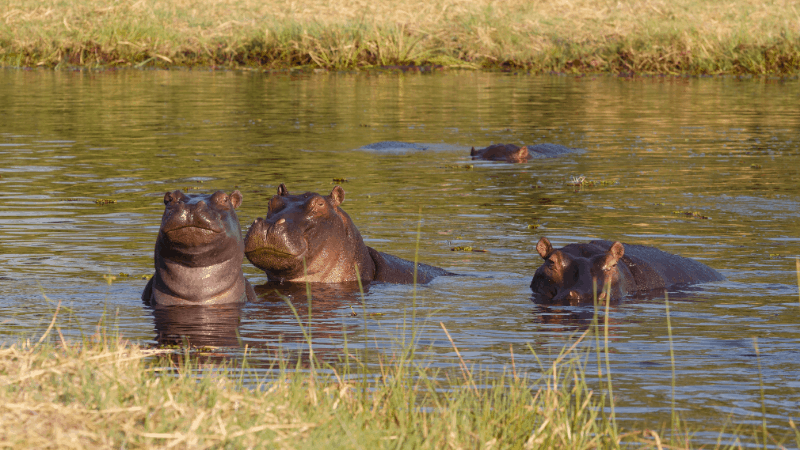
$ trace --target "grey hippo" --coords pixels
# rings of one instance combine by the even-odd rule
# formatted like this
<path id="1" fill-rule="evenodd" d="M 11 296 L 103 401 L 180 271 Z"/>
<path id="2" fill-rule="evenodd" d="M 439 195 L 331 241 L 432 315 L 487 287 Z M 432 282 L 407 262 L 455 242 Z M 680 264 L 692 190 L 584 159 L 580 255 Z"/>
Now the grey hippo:
<path id="1" fill-rule="evenodd" d="M 629 294 L 666 289 L 678 285 L 684 285 L 725 280 L 719 272 L 697 261 L 665 252 L 653 247 L 598 240 L 587 243 L 574 243 L 555 250 L 547 238 L 542 237 L 535 248 L 545 262 L 536 270 L 530 285 L 537 299 L 546 302 L 592 302 L 596 284 L 599 300 L 617 300 Z M 610 288 L 606 293 L 603 288 L 608 284 Z"/>
<path id="2" fill-rule="evenodd" d="M 513 144 L 494 144 L 482 149 L 476 149 L 472 146 L 470 154 L 473 160 L 505 161 L 511 163 L 522 163 L 526 162 L 530 159 L 552 158 L 568 154 L 577 154 L 584 153 L 583 149 L 571 148 L 556 144 L 542 143 L 544 144 L 531 145 L 520 147 Z"/>
<path id="3" fill-rule="evenodd" d="M 238 218 L 235 211 L 242 203 L 243 196 L 237 189 L 228 195 L 221 191 L 208 195 L 198 194 L 187 195 L 178 190 L 164 194 L 165 208 L 155 246 L 154 257 L 155 273 L 146 286 L 141 298 L 147 303 L 154 306 L 181 305 L 207 305 L 242 302 L 248 300 L 256 300 L 255 291 L 243 275 L 244 244 Z"/>

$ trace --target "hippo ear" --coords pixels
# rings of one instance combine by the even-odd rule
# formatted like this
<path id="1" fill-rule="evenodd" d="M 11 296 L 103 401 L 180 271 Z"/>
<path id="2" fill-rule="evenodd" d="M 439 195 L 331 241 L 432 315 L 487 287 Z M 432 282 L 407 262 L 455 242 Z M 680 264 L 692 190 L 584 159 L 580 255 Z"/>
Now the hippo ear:
<path id="1" fill-rule="evenodd" d="M 177 191 L 170 192 L 166 192 L 164 196 L 164 204 L 167 205 L 170 203 L 183 197 L 183 193 L 179 190 L 175 190 Z"/>
<path id="2" fill-rule="evenodd" d="M 288 190 L 285 185 L 284 183 L 281 183 L 278 188 L 277 193 L 278 196 L 288 196 L 289 194 Z"/>
<path id="3" fill-rule="evenodd" d="M 546 237 L 542 237 L 537 244 L 536 248 L 539 254 L 543 259 L 547 259 L 553 251 L 552 245 Z"/>
<path id="4" fill-rule="evenodd" d="M 474 145 L 471 149 L 470 155 L 473 156 L 475 156 L 476 155 L 476 151 Z"/>
<path id="5" fill-rule="evenodd" d="M 229 198 L 232 204 L 234 209 L 236 209 L 241 205 L 243 198 L 243 197 L 239 190 L 234 190 L 229 196 Z"/>
<path id="6" fill-rule="evenodd" d="M 611 246 L 607 252 L 607 256 L 615 263 L 624 256 L 624 248 L 623 244 L 616 240 Z"/>
<path id="7" fill-rule="evenodd" d="M 344 202 L 345 196 L 345 191 L 338 185 L 336 185 L 331 192 L 330 197 L 336 207 L 337 206 Z"/>

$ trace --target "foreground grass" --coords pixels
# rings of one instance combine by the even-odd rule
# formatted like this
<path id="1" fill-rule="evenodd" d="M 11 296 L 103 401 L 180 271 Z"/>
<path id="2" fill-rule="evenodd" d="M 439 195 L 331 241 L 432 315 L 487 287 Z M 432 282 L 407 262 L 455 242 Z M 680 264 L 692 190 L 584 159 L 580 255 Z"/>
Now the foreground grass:
<path id="1" fill-rule="evenodd" d="M 272 380 L 245 387 L 241 374 L 222 368 L 200 370 L 188 353 L 148 349 L 116 339 L 101 338 L 78 343 L 20 343 L 0 349 L 0 447 L 23 448 L 127 448 L 162 447 L 191 448 L 430 448 L 619 448 L 621 442 L 639 441 L 656 446 L 658 435 L 652 432 L 618 435 L 613 424 L 604 418 L 602 411 L 603 398 L 590 391 L 567 353 L 535 382 L 518 374 L 482 379 L 464 370 L 464 380 L 448 380 L 444 374 L 403 361 L 386 362 L 381 372 L 368 378 L 340 376 L 333 371 L 283 371 Z M 464 388 L 446 388 L 452 381 L 463 381 Z"/>
<path id="2" fill-rule="evenodd" d="M 793 0 L 730 0 L 726 1 L 666 0 L 504 0 L 396 0 L 308 0 L 301 2 L 285 0 L 66 0 L 58 2 L 39 0 L 0 0 L 0 66 L 106 66 L 211 66 L 275 69 L 301 67 L 331 69 L 346 69 L 393 65 L 440 65 L 452 67 L 520 68 L 532 71 L 637 73 L 750 74 L 791 74 L 800 71 L 800 6 Z"/>

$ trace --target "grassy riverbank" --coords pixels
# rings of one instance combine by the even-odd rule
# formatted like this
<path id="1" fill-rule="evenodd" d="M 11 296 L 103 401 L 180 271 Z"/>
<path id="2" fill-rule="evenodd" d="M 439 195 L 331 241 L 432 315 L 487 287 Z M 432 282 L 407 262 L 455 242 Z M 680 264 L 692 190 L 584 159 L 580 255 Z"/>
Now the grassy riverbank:
<path id="1" fill-rule="evenodd" d="M 455 375 L 464 387 L 440 391 L 443 373 L 399 361 L 386 361 L 383 370 L 368 379 L 306 367 L 304 371 L 284 371 L 276 380 L 245 388 L 241 374 L 250 379 L 256 372 L 200 369 L 195 355 L 167 350 L 150 350 L 114 339 L 99 338 L 78 344 L 62 342 L 55 346 L 27 343 L 0 348 L 0 443 L 11 448 L 149 448 L 153 447 L 202 448 L 429 448 L 619 448 L 619 441 L 655 444 L 659 436 L 651 431 L 618 436 L 613 423 L 597 415 L 604 398 L 588 390 L 572 354 L 546 370 L 540 379 L 541 389 L 531 389 L 531 380 L 510 370 L 504 378 L 484 379 L 466 370 Z"/>
<path id="2" fill-rule="evenodd" d="M 292 1 L 284 0 L 137 0 L 67 0 L 53 3 L 42 0 L 0 0 L 0 66 L 159 67 L 189 66 L 276 69 L 303 67 L 334 70 L 393 65 L 439 65 L 448 67 L 521 69 L 536 72 L 679 73 L 702 74 L 791 74 L 800 71 L 800 5 L 786 0 L 759 1 L 634 0 L 507 0 L 407 0 L 403 1 L 323 0 Z"/>
<path id="3" fill-rule="evenodd" d="M 593 337 L 589 330 L 534 376 L 517 372 L 513 364 L 504 375 L 478 372 L 461 361 L 461 369 L 454 372 L 431 369 L 429 363 L 416 360 L 410 348 L 392 360 L 382 360 L 379 371 L 371 373 L 347 368 L 361 366 L 359 355 L 346 353 L 353 365 L 339 364 L 338 369 L 305 356 L 297 367 L 286 368 L 289 357 L 278 357 L 279 367 L 269 371 L 215 366 L 202 362 L 215 350 L 150 349 L 99 333 L 80 342 L 69 342 L 51 325 L 51 337 L 0 347 L 0 443 L 7 448 L 241 448 L 439 449 L 443 448 L 516 449 L 560 448 L 581 449 L 610 448 L 692 448 L 691 436 L 674 413 L 667 430 L 619 430 L 615 421 L 613 400 L 590 389 L 584 379 L 586 359 L 596 356 L 575 349 L 582 340 L 596 341 L 601 350 L 604 336 Z M 717 444 L 716 448 L 743 448 L 737 441 L 732 445 Z M 596 362 L 607 358 L 599 351 Z"/>

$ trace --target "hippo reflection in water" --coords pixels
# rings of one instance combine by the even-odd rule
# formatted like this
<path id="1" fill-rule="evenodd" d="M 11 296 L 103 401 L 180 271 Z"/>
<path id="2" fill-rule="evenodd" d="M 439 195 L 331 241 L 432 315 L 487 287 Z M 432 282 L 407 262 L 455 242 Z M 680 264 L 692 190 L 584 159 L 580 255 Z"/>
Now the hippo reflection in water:
<path id="1" fill-rule="evenodd" d="M 359 231 L 350 218 L 340 207 L 345 198 L 345 191 L 338 185 L 326 196 L 311 192 L 294 195 L 290 195 L 285 185 L 281 184 L 269 203 L 266 218 L 257 218 L 250 227 L 245 238 L 245 255 L 252 264 L 265 272 L 271 281 L 338 283 L 361 281 L 378 281 L 394 283 L 414 283 L 414 263 L 373 249 L 365 245 Z M 417 264 L 417 282 L 426 283 L 441 275 L 451 275 L 449 271 L 423 264 Z"/>
<path id="2" fill-rule="evenodd" d="M 141 298 L 150 305 L 206 305 L 241 302 L 255 299 L 255 292 L 243 274 L 244 245 L 238 218 L 234 210 L 242 203 L 242 194 L 237 190 L 227 196 L 222 190 L 209 195 L 187 195 L 179 190 L 164 194 L 165 209 L 154 252 L 155 274 L 147 284 Z"/>
<path id="3" fill-rule="evenodd" d="M 472 146 L 470 154 L 473 160 L 505 161 L 511 163 L 521 163 L 526 162 L 530 159 L 547 158 L 551 158 L 573 153 L 583 153 L 584 151 L 580 149 L 566 147 L 555 144 L 544 143 L 544 144 L 531 145 L 520 147 L 513 144 L 494 144 L 482 149 L 476 149 Z"/>
<path id="4" fill-rule="evenodd" d="M 596 285 L 598 300 L 617 300 L 629 294 L 664 289 L 673 286 L 725 280 L 719 272 L 699 262 L 665 252 L 652 247 L 599 240 L 584 243 L 570 244 L 560 249 L 554 249 L 547 238 L 542 237 L 535 248 L 545 261 L 536 271 L 530 285 L 538 300 L 556 303 L 592 302 Z"/>

